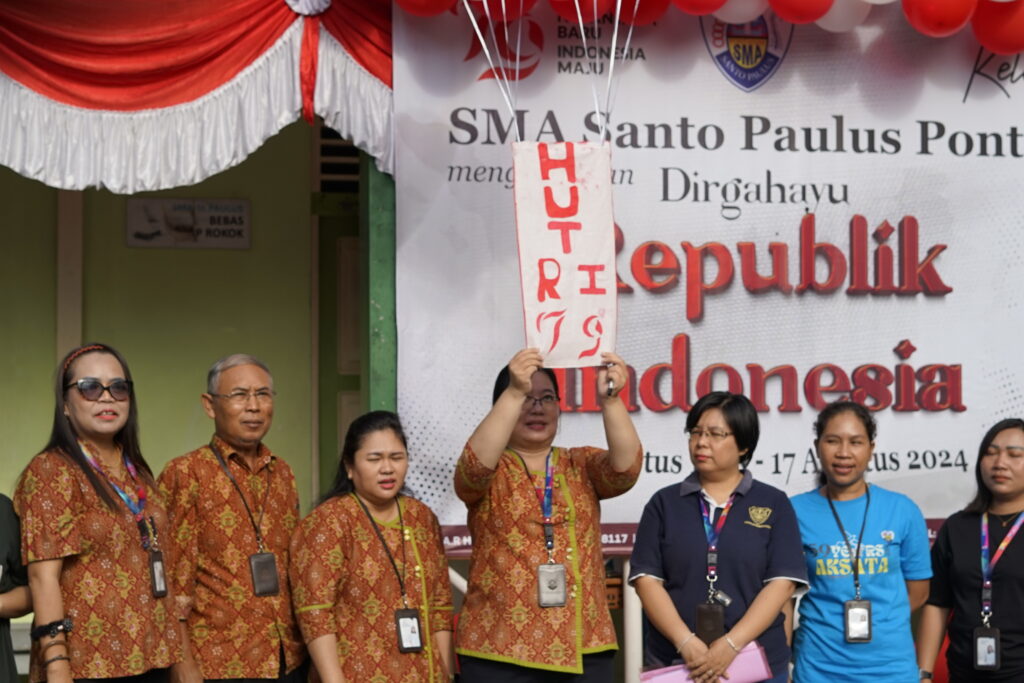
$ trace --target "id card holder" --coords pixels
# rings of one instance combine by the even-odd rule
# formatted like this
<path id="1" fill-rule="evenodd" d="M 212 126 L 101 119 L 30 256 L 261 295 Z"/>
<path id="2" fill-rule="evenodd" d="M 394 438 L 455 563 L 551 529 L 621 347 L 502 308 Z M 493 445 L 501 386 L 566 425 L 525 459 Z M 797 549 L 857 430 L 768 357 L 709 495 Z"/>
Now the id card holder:
<path id="1" fill-rule="evenodd" d="M 268 552 L 260 552 L 250 556 L 249 561 L 255 596 L 272 596 L 279 594 L 279 582 L 275 554 Z"/>
<path id="2" fill-rule="evenodd" d="M 696 607 L 696 615 L 694 632 L 701 641 L 708 645 L 725 635 L 725 627 L 724 623 L 725 609 L 721 603 L 699 603 Z"/>
<path id="3" fill-rule="evenodd" d="M 162 551 L 152 549 L 149 553 L 149 566 L 151 579 L 152 593 L 153 597 L 158 598 L 164 597 L 168 594 L 165 566 Z"/>
<path id="4" fill-rule="evenodd" d="M 422 631 L 419 619 L 419 612 L 415 609 L 400 609 L 395 611 L 395 618 L 398 647 L 400 653 L 413 653 L 422 651 L 423 647 L 422 636 Z"/>
<path id="5" fill-rule="evenodd" d="M 545 563 L 538 566 L 537 572 L 538 576 L 538 603 L 541 608 L 566 606 L 566 571 L 564 565 L 556 563 Z"/>
<path id="6" fill-rule="evenodd" d="M 1001 665 L 1000 642 L 1000 633 L 998 628 L 979 626 L 973 630 L 973 661 L 975 670 L 990 671 L 998 671 Z"/>
<path id="7" fill-rule="evenodd" d="M 849 600 L 844 603 L 844 630 L 846 642 L 855 643 L 866 643 L 872 640 L 872 630 L 871 621 L 872 613 L 871 602 L 867 600 Z"/>

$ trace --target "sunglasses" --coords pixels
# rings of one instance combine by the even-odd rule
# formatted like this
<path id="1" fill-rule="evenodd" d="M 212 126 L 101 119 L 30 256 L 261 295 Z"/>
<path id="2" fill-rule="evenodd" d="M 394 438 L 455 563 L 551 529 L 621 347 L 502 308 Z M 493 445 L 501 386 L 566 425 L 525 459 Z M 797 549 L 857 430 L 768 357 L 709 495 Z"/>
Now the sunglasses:
<path id="1" fill-rule="evenodd" d="M 65 390 L 75 386 L 83 398 L 90 401 L 98 401 L 106 390 L 114 401 L 121 401 L 126 400 L 130 397 L 132 382 L 124 379 L 115 379 L 109 385 L 105 386 L 96 378 L 86 377 L 66 385 Z"/>

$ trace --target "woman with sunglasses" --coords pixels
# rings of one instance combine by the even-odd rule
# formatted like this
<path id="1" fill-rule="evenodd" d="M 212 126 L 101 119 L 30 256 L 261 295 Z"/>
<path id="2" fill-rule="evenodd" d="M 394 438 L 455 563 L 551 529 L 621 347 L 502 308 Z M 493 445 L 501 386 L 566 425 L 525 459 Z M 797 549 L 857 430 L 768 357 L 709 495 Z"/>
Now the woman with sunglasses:
<path id="1" fill-rule="evenodd" d="M 948 627 L 949 647 L 946 653 L 950 683 L 1024 681 L 1024 561 L 1024 539 L 1014 540 L 1024 521 L 1024 419 L 1008 417 L 988 430 L 981 442 L 975 469 L 977 493 L 965 509 L 952 515 L 941 528 L 931 552 L 933 574 L 928 600 L 922 612 L 917 641 L 918 662 L 921 682 L 929 679 L 944 636 Z"/>
<path id="2" fill-rule="evenodd" d="M 911 629 L 911 613 L 925 603 L 931 571 L 926 524 L 919 509 L 909 497 L 866 482 L 865 475 L 872 458 L 877 425 L 868 408 L 846 399 L 825 406 L 816 418 L 814 444 L 822 471 L 816 488 L 793 498 L 811 587 L 799 602 L 799 627 L 795 635 L 794 683 L 859 683 L 863 681 L 898 683 L 918 680 Z"/>
<path id="3" fill-rule="evenodd" d="M 456 466 L 455 491 L 468 507 L 468 524 L 474 541 L 467 596 L 459 618 L 456 641 L 464 683 L 515 681 L 612 681 L 616 638 L 606 601 L 599 500 L 625 493 L 638 479 L 642 460 L 641 444 L 620 394 L 627 377 L 626 365 L 616 354 L 604 354 L 596 379 L 608 449 L 553 447 L 559 420 L 559 390 L 554 372 L 544 367 L 538 349 L 523 349 L 499 373 L 494 386 L 492 408 L 472 434 Z"/>
<path id="4" fill-rule="evenodd" d="M 405 494 L 404 483 L 409 464 L 405 433 L 396 413 L 375 410 L 354 420 L 348 428 L 334 482 L 321 503 L 303 520 L 292 537 L 289 573 L 296 617 L 322 683 L 378 681 L 448 683 L 452 674 L 452 597 L 440 526 L 434 513 L 425 504 Z"/>
<path id="5" fill-rule="evenodd" d="M 758 416 L 752 403 L 743 395 L 719 391 L 702 396 L 687 415 L 686 428 L 694 471 L 683 482 L 659 490 L 646 505 L 639 524 L 631 560 L 629 582 L 635 586 L 651 628 L 645 644 L 645 665 L 650 668 L 668 667 L 681 660 L 694 681 L 718 683 L 742 650 L 744 661 L 761 646 L 768 666 L 762 681 L 786 683 L 790 656 L 783 609 L 797 588 L 807 584 L 793 508 L 782 491 L 755 480 L 747 468 L 759 439 Z"/>
<path id="6" fill-rule="evenodd" d="M 18 481 L 14 501 L 22 526 L 22 550 L 34 603 L 30 682 L 67 683 L 74 680 L 112 679 L 134 683 L 154 683 L 168 680 L 168 667 L 181 657 L 166 581 L 166 564 L 169 558 L 168 522 L 149 467 L 139 449 L 136 402 L 128 367 L 120 353 L 105 344 L 89 344 L 70 351 L 57 368 L 56 401 L 51 439 L 42 452 L 32 459 Z"/>

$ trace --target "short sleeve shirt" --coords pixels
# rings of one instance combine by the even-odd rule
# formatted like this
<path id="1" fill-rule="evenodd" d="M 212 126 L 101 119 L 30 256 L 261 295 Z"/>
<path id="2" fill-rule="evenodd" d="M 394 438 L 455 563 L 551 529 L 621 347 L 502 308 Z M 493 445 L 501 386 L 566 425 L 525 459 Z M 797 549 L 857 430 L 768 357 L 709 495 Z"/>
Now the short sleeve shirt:
<path id="1" fill-rule="evenodd" d="M 152 596 L 149 553 L 144 549 L 134 515 L 118 498 L 113 510 L 101 500 L 83 470 L 60 452 L 45 452 L 32 459 L 17 483 L 14 502 L 22 524 L 22 553 L 25 563 L 63 558 L 59 582 L 66 616 L 75 626 L 67 638 L 73 678 L 109 678 L 136 675 L 180 661 L 181 653 L 171 595 L 159 599 Z M 147 485 L 146 516 L 153 516 L 167 565 L 173 562 L 168 522 L 159 492 Z M 33 643 L 31 681 L 45 680 L 37 642 Z M 128 479 L 110 478 L 134 499 L 135 484 Z"/>
<path id="2" fill-rule="evenodd" d="M 0 570 L 0 595 L 18 587 L 27 585 L 27 575 L 26 568 L 21 559 L 19 522 L 10 499 L 0 493 Z M 0 680 L 7 681 L 17 680 L 17 672 L 10 633 L 10 620 L 0 618 Z"/>
<path id="3" fill-rule="evenodd" d="M 809 683 L 823 680 L 856 682 L 864 681 L 900 683 L 917 678 L 916 657 L 910 627 L 910 608 L 905 581 L 929 579 L 931 575 L 927 530 L 922 514 L 914 502 L 904 495 L 872 485 L 866 524 L 865 517 L 866 496 L 844 501 L 833 501 L 851 547 L 856 553 L 861 525 L 865 527 L 860 553 L 859 573 L 863 598 L 872 602 L 872 640 L 867 643 L 845 643 L 843 617 L 844 603 L 855 596 L 850 553 L 825 497 L 815 490 L 793 497 L 793 503 L 799 522 L 806 565 L 810 578 L 810 589 L 799 602 L 799 623 L 794 642 L 796 654 L 794 681 Z"/>
<path id="4" fill-rule="evenodd" d="M 543 472 L 527 474 L 521 458 L 510 450 L 502 454 L 495 469 L 486 468 L 467 444 L 455 468 L 455 491 L 468 507 L 468 525 L 474 541 L 468 590 L 456 633 L 457 653 L 526 667 L 581 674 L 583 655 L 617 648 L 615 632 L 607 606 L 600 528 L 600 499 L 618 495 L 632 488 L 640 473 L 643 452 L 638 448 L 633 464 L 621 473 L 611 466 L 608 451 L 592 447 L 552 449 L 554 560 L 566 566 L 567 604 L 563 607 L 540 608 L 537 596 L 537 566 L 547 562 L 542 517 L 534 485 L 545 477 Z"/>
<path id="5" fill-rule="evenodd" d="M 806 585 L 807 576 L 801 552 L 796 518 L 787 496 L 778 489 L 754 480 L 748 470 L 735 492 L 735 499 L 719 537 L 716 587 L 733 599 L 725 609 L 725 625 L 727 630 L 740 620 L 766 583 L 775 579 L 786 579 Z M 681 483 L 664 488 L 655 493 L 644 508 L 631 557 L 630 583 L 642 576 L 650 576 L 662 581 L 680 616 L 690 629 L 694 631 L 697 605 L 706 601 L 708 589 L 707 572 L 707 542 L 700 505 L 701 489 L 698 476 L 694 473 Z M 757 639 L 765 650 L 774 675 L 786 671 L 790 657 L 781 612 Z M 645 665 L 666 666 L 680 658 L 673 644 L 652 626 L 645 642 Z"/>
<path id="6" fill-rule="evenodd" d="M 980 560 L 980 513 L 958 512 L 951 516 L 940 529 L 931 553 L 933 569 L 928 604 L 953 610 L 948 630 L 950 644 L 947 655 L 950 672 L 978 682 L 1007 682 L 1024 680 L 1024 539 L 1024 533 L 1019 533 L 1006 548 L 993 570 L 993 610 L 990 623 L 1000 630 L 1001 666 L 999 672 L 973 671 L 972 649 L 973 629 L 981 625 L 981 592 L 982 576 Z M 1009 530 L 997 517 L 989 514 L 990 556 L 994 556 L 996 550 Z"/>
<path id="7" fill-rule="evenodd" d="M 402 518 L 376 524 L 388 546 L 387 552 L 354 493 L 329 499 L 313 510 L 302 522 L 292 538 L 290 576 L 297 619 L 306 643 L 328 634 L 336 635 L 338 657 L 346 680 L 373 683 L 446 683 L 441 656 L 431 634 L 452 629 L 452 597 L 440 526 L 434 513 L 422 502 L 402 496 L 399 500 Z M 404 583 L 409 608 L 417 610 L 424 631 L 422 652 L 399 653 L 394 614 L 404 606 L 398 575 Z"/>
<path id="8" fill-rule="evenodd" d="M 242 498 L 221 467 L 209 445 L 170 461 L 159 477 L 159 485 L 166 498 L 179 558 L 170 576 L 178 597 L 177 616 L 186 620 L 191 646 L 205 678 L 277 678 L 280 672 L 280 651 L 284 651 L 287 671 L 295 669 L 306 655 L 292 611 L 287 576 L 290 538 L 299 521 L 299 499 L 291 467 L 261 444 L 255 469 L 250 470 L 248 464 L 224 441 L 214 436 L 213 443 L 224 458 L 261 529 L 266 552 L 274 553 L 280 590 L 276 596 L 255 596 L 248 557 L 260 551 L 254 530 Z"/>

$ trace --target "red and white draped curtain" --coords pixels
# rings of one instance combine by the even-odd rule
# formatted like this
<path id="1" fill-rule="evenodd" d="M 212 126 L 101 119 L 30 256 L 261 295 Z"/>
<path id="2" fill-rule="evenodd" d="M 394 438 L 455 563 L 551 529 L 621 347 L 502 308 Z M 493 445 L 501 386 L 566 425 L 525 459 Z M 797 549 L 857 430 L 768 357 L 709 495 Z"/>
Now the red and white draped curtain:
<path id="1" fill-rule="evenodd" d="M 242 161 L 272 135 L 302 115 L 311 121 L 314 114 L 376 159 L 379 168 L 390 172 L 393 163 L 391 21 L 391 0 L 4 0 L 0 0 L 0 165 L 63 190 L 99 186 L 121 194 L 193 184 Z"/>

